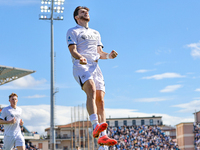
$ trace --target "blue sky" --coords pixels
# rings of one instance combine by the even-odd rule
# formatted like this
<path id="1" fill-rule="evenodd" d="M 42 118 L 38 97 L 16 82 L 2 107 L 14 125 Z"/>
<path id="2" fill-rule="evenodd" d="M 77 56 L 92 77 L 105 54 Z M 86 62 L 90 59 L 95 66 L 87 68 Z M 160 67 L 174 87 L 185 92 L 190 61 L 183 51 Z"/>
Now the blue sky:
<path id="1" fill-rule="evenodd" d="M 149 1 L 129 0 L 102 1 L 86 0 L 66 0 L 64 5 L 65 9 L 63 14 L 64 16 L 64 21 L 54 21 L 54 49 L 56 54 L 55 63 L 55 76 L 56 88 L 60 89 L 56 96 L 56 124 L 65 124 L 70 122 L 70 107 L 81 105 L 85 102 L 86 98 L 85 94 L 73 78 L 71 57 L 66 42 L 66 33 L 68 29 L 76 25 L 73 16 L 74 9 L 78 6 L 86 6 L 90 8 L 90 19 L 89 27 L 97 30 L 100 32 L 105 52 L 110 52 L 114 49 L 119 53 L 118 57 L 113 60 L 101 60 L 99 63 L 105 79 L 106 86 L 105 105 L 107 117 L 137 117 L 157 115 L 162 116 L 164 124 L 176 125 L 181 122 L 189 122 L 194 121 L 193 113 L 200 110 L 200 73 L 199 69 L 200 61 L 200 22 L 199 18 L 200 10 L 200 1 L 196 0 L 171 0 L 159 1 L 153 0 Z M 50 81 L 50 21 L 39 20 L 40 8 L 41 4 L 39 0 L 0 0 L 0 50 L 1 54 L 0 65 L 35 70 L 35 73 L 7 84 L 0 86 L 0 104 L 4 106 L 8 105 L 8 95 L 15 91 L 19 96 L 19 100 L 18 105 L 24 109 L 24 113 L 23 117 L 26 127 L 30 130 L 43 132 L 45 127 L 49 127 Z M 34 121 L 40 118 L 40 121 Z"/>

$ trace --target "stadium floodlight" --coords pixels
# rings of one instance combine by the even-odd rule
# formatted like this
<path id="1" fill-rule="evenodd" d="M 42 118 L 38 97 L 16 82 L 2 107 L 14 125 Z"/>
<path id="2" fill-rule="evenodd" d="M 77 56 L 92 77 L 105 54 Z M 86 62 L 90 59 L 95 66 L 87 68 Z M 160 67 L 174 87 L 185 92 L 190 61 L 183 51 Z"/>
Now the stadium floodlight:
<path id="1" fill-rule="evenodd" d="M 53 27 L 53 20 L 63 20 L 63 15 L 61 15 L 64 11 L 64 7 L 61 5 L 64 5 L 64 1 L 66 0 L 41 0 L 41 4 L 42 4 L 40 8 L 42 14 L 39 15 L 39 19 L 42 20 L 50 20 L 51 22 L 51 119 L 50 117 L 51 121 L 50 130 L 51 134 L 50 147 L 51 150 L 55 150 L 55 130 L 54 116 L 55 100 L 55 94 L 58 91 L 54 90 L 54 44 Z"/>
<path id="2" fill-rule="evenodd" d="M 41 5 L 40 9 L 42 14 L 39 15 L 39 19 L 44 20 L 52 20 L 50 19 L 57 20 L 61 20 L 65 19 L 63 17 L 59 17 L 59 18 L 56 16 L 54 16 L 57 14 L 63 13 L 64 11 L 64 7 L 61 5 L 64 5 L 64 1 L 66 0 L 41 0 L 42 7 Z M 49 17 L 43 18 L 45 17 L 40 17 L 43 16 L 47 15 L 45 16 L 47 16 L 48 13 L 52 13 L 52 15 Z M 55 15 L 53 15 L 54 12 L 55 14 Z"/>

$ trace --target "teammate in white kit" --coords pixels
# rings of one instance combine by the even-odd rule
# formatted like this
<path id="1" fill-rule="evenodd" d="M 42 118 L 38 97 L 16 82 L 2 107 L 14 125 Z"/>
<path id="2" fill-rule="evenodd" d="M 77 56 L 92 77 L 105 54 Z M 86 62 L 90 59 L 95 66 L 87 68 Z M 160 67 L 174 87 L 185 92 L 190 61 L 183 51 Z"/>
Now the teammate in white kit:
<path id="1" fill-rule="evenodd" d="M 18 98 L 17 94 L 13 93 L 9 96 L 9 98 L 10 106 L 3 108 L 2 113 L 0 117 L 0 124 L 4 124 L 4 143 L 3 150 L 10 150 L 14 147 L 13 146 L 17 147 L 18 150 L 25 150 L 25 141 L 23 135 L 21 134 L 21 130 L 20 126 L 23 126 L 23 122 L 21 118 L 22 109 L 18 107 L 17 106 Z"/>
<path id="2" fill-rule="evenodd" d="M 87 110 L 90 116 L 90 120 L 94 128 L 93 135 L 94 138 L 99 138 L 97 142 L 101 145 L 106 145 L 111 146 L 117 144 L 116 140 L 108 138 L 106 132 L 107 126 L 105 113 L 104 106 L 104 102 L 105 88 L 104 79 L 101 71 L 98 65 L 98 59 L 113 59 L 118 55 L 116 51 L 111 51 L 111 53 L 107 53 L 102 50 L 103 45 L 101 42 L 101 38 L 99 32 L 88 27 L 88 22 L 90 21 L 89 12 L 89 8 L 85 7 L 78 6 L 74 12 L 74 18 L 77 24 L 77 26 L 68 30 L 67 35 L 67 42 L 69 50 L 72 56 L 73 68 L 73 75 L 76 80 L 80 85 L 87 96 L 87 100 L 86 104 L 87 106 Z"/>

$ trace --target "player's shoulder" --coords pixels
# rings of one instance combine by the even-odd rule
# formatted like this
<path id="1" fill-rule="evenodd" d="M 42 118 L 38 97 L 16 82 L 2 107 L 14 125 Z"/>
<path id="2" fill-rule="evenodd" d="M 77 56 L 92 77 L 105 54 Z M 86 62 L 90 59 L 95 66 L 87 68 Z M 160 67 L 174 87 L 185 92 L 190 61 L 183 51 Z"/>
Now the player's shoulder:
<path id="1" fill-rule="evenodd" d="M 68 32 L 72 32 L 80 30 L 80 28 L 77 24 L 76 26 L 68 29 Z"/>
<path id="2" fill-rule="evenodd" d="M 76 25 L 75 27 L 69 28 L 68 31 L 72 31 L 77 29 Z"/>
<path id="3" fill-rule="evenodd" d="M 5 110 L 3 111 L 11 109 L 11 106 L 6 106 L 8 107 L 4 107 L 2 110 L 2 111 Z"/>
<path id="4" fill-rule="evenodd" d="M 98 31 L 92 28 L 88 28 L 90 29 L 90 32 L 92 32 L 96 34 L 100 34 Z"/>

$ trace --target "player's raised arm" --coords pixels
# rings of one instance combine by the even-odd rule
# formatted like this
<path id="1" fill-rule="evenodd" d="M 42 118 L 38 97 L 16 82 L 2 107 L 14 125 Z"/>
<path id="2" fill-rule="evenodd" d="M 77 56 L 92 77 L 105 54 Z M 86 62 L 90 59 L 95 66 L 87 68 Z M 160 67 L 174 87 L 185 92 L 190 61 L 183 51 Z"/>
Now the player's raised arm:
<path id="1" fill-rule="evenodd" d="M 75 44 L 71 45 L 68 46 L 70 47 L 68 47 L 71 54 L 74 58 L 80 60 L 80 64 L 87 64 L 87 59 L 77 52 L 77 49 Z"/>
<path id="2" fill-rule="evenodd" d="M 108 53 L 104 52 L 101 46 L 98 46 L 97 49 L 97 51 L 100 55 L 100 59 L 115 59 L 113 58 L 117 57 L 118 53 L 114 50 L 111 51 L 111 53 Z"/>

